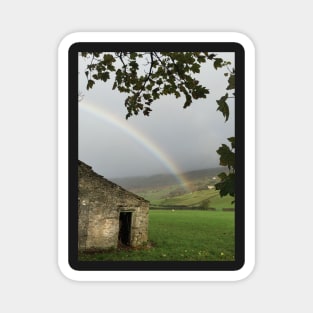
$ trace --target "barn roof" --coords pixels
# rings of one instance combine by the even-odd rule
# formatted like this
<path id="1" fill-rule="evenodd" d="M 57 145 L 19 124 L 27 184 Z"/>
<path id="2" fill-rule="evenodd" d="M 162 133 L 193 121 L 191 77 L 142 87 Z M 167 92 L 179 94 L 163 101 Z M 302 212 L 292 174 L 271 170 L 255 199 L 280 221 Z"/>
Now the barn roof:
<path id="1" fill-rule="evenodd" d="M 147 200 L 129 191 L 109 180 L 98 174 L 92 170 L 92 167 L 79 160 L 78 161 L 78 173 L 79 179 L 88 179 L 96 181 L 107 188 L 109 188 L 118 189 L 119 191 L 124 193 L 131 197 L 136 198 L 141 201 L 148 202 Z"/>

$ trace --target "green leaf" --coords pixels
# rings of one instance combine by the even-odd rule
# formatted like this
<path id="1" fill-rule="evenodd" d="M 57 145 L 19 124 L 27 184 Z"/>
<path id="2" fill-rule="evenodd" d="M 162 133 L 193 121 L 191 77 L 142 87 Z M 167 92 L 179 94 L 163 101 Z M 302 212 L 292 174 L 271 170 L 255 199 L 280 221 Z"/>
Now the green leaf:
<path id="1" fill-rule="evenodd" d="M 227 103 L 226 102 L 227 98 L 228 100 L 228 93 L 227 93 L 218 100 L 216 100 L 216 101 L 218 105 L 217 111 L 221 111 L 224 117 L 225 117 L 225 121 L 227 121 L 229 117 L 229 108 Z"/>
<path id="2" fill-rule="evenodd" d="M 229 196 L 235 197 L 235 174 L 233 173 L 228 174 L 222 173 L 217 176 L 222 180 L 219 183 L 215 184 L 215 188 L 220 191 L 220 196 L 223 197 L 227 195 L 231 195 Z"/>
<path id="3" fill-rule="evenodd" d="M 205 57 L 206 56 L 201 55 L 203 56 L 198 56 L 197 61 L 200 63 L 205 63 L 206 62 Z"/>
<path id="4" fill-rule="evenodd" d="M 98 75 L 100 80 L 103 80 L 101 81 L 106 82 L 109 78 L 110 80 L 110 76 L 109 72 L 105 71 L 107 72 L 104 72 Z"/>
<path id="5" fill-rule="evenodd" d="M 109 71 L 114 72 L 115 70 L 115 66 L 111 64 L 110 63 L 107 67 L 107 68 Z"/>
<path id="6" fill-rule="evenodd" d="M 137 53 L 135 52 L 131 52 L 130 54 L 130 58 L 131 60 L 135 60 L 137 56 Z"/>
<path id="7" fill-rule="evenodd" d="M 93 80 L 88 80 L 87 86 L 87 90 L 91 89 L 95 83 Z"/>
<path id="8" fill-rule="evenodd" d="M 147 90 L 151 91 L 154 85 L 154 82 L 153 82 L 148 85 L 146 87 Z"/>
<path id="9" fill-rule="evenodd" d="M 216 58 L 214 62 L 214 67 L 217 71 L 217 69 L 222 67 L 223 59 L 219 58 Z"/>
<path id="10" fill-rule="evenodd" d="M 193 73 L 200 73 L 200 64 L 195 63 L 190 67 L 192 68 L 190 68 Z"/>
<path id="11" fill-rule="evenodd" d="M 174 91 L 176 92 L 174 93 L 176 98 L 179 98 L 181 96 L 179 92 L 178 91 Z"/>
<path id="12" fill-rule="evenodd" d="M 152 111 L 149 107 L 145 107 L 143 111 L 143 113 L 145 116 L 149 116 L 150 112 Z"/>
<path id="13" fill-rule="evenodd" d="M 235 75 L 231 74 L 228 80 L 228 85 L 226 89 L 229 90 L 235 89 Z"/>
<path id="14" fill-rule="evenodd" d="M 221 180 L 225 180 L 227 178 L 227 174 L 224 172 L 221 173 L 217 175 Z"/>
<path id="15" fill-rule="evenodd" d="M 222 166 L 226 166 L 230 169 L 235 169 L 235 154 L 226 144 L 222 144 L 216 152 L 220 155 L 220 165 Z"/>
<path id="16" fill-rule="evenodd" d="M 115 59 L 112 54 L 104 54 L 103 57 L 103 62 L 105 65 L 112 64 L 110 63 L 115 62 Z"/>
<path id="17" fill-rule="evenodd" d="M 143 93 L 143 97 L 146 101 L 147 100 L 151 99 L 151 95 L 146 93 L 144 95 Z"/>
<path id="18" fill-rule="evenodd" d="M 158 79 L 156 82 L 156 84 L 160 85 L 164 82 L 163 81 L 162 79 Z"/>
<path id="19" fill-rule="evenodd" d="M 184 109 L 191 105 L 192 101 L 192 99 L 190 95 L 185 91 L 184 92 L 186 100 L 183 107 Z"/>
<path id="20" fill-rule="evenodd" d="M 232 149 L 235 149 L 235 137 L 231 137 L 229 138 L 228 139 L 228 140 L 231 144 Z"/>
<path id="21" fill-rule="evenodd" d="M 136 61 L 132 61 L 130 62 L 129 63 L 129 64 L 132 68 L 134 70 L 138 70 L 139 66 L 137 62 Z"/>

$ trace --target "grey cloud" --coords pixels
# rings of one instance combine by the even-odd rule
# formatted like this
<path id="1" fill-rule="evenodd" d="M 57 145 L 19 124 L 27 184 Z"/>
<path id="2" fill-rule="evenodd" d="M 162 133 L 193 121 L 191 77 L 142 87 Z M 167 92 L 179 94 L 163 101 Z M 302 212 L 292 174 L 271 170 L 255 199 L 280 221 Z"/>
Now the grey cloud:
<path id="1" fill-rule="evenodd" d="M 221 143 L 227 142 L 226 138 L 234 135 L 234 101 L 229 102 L 231 112 L 229 120 L 226 124 L 221 113 L 216 111 L 217 106 L 216 102 L 225 92 L 227 81 L 222 71 L 216 71 L 212 68 L 207 70 L 199 78 L 209 87 L 211 92 L 208 98 L 200 100 L 194 103 L 187 109 L 182 108 L 183 100 L 172 97 L 164 97 L 153 104 L 151 116 L 147 117 L 143 115 L 132 117 L 126 121 L 131 126 L 147 137 L 169 156 L 180 169 L 184 171 L 218 166 L 218 158 L 216 151 Z M 94 167 L 96 171 L 108 177 L 148 175 L 167 172 L 166 167 L 143 145 L 116 125 L 111 124 L 85 111 L 80 110 L 79 129 L 79 157 L 85 162 Z M 100 106 L 104 106 L 106 111 L 120 119 L 125 119 L 126 110 L 123 104 L 126 95 L 111 90 L 111 83 L 96 83 L 93 89 L 89 91 L 84 91 L 85 81 L 81 74 L 80 89 L 84 94 L 84 104 L 93 103 Z"/>

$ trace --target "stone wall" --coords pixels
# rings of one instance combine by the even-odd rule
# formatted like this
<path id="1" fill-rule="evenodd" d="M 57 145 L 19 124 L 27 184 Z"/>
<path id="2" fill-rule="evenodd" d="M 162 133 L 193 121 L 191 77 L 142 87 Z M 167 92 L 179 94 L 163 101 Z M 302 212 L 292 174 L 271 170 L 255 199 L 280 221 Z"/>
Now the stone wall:
<path id="1" fill-rule="evenodd" d="M 119 225 L 119 218 L 120 212 L 132 212 L 132 216 L 130 238 L 130 245 L 134 247 L 144 244 L 148 239 L 148 230 L 149 202 L 142 198 L 105 179 L 101 176 L 93 172 L 91 168 L 82 162 L 79 162 L 79 169 L 78 173 L 79 181 L 79 206 L 78 210 L 79 214 L 78 228 L 79 232 L 78 237 L 79 250 L 102 249 L 117 247 L 118 243 Z"/>

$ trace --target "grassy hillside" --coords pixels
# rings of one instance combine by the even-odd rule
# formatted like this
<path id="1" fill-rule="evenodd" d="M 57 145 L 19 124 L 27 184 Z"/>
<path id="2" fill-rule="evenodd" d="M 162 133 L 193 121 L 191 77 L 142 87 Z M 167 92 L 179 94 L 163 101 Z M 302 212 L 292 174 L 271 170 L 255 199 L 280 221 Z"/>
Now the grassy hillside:
<path id="1" fill-rule="evenodd" d="M 153 197 L 149 197 L 149 193 L 144 195 L 146 199 L 150 201 L 152 207 L 169 206 L 184 206 L 197 207 L 205 205 L 209 208 L 221 209 L 224 208 L 233 208 L 235 204 L 232 204 L 233 198 L 229 196 L 221 198 L 218 191 L 214 190 L 200 190 L 202 191 L 197 191 L 179 196 L 169 198 L 161 199 L 157 199 Z"/>

